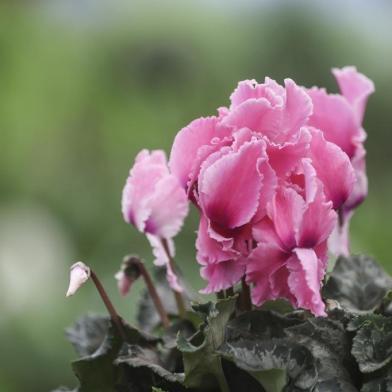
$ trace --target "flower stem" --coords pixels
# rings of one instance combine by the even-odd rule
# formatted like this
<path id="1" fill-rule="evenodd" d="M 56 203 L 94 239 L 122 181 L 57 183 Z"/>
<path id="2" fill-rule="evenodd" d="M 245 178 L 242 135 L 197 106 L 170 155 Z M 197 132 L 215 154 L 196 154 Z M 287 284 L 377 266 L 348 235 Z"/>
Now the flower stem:
<path id="1" fill-rule="evenodd" d="M 225 298 L 225 294 L 224 290 L 222 290 L 216 293 L 216 295 L 217 299 L 220 300 Z"/>
<path id="2" fill-rule="evenodd" d="M 173 289 L 172 289 L 175 299 L 179 316 L 181 318 L 185 318 L 185 314 L 186 310 L 184 299 L 181 293 Z M 167 256 L 170 267 L 174 273 L 175 271 L 176 273 L 176 269 L 174 261 L 172 256 L 171 255 L 167 240 L 165 239 L 161 239 L 161 242 L 164 250 Z"/>
<path id="3" fill-rule="evenodd" d="M 91 270 L 91 278 L 104 304 L 107 309 L 110 316 L 117 328 L 119 333 L 123 340 L 126 340 L 126 336 L 121 318 L 118 314 L 107 293 L 99 279 L 93 270 Z"/>
<path id="4" fill-rule="evenodd" d="M 230 392 L 230 388 L 228 384 L 222 367 L 222 363 L 220 363 L 220 371 L 218 371 L 216 375 L 219 386 L 221 392 Z"/>
<path id="5" fill-rule="evenodd" d="M 241 302 L 241 308 L 245 311 L 250 311 L 252 308 L 252 306 L 250 294 L 250 289 L 244 278 L 242 278 L 241 285 L 242 283 Z"/>
<path id="6" fill-rule="evenodd" d="M 138 260 L 136 265 L 139 267 L 141 275 L 142 275 L 149 293 L 156 309 L 160 317 L 162 324 L 166 330 L 170 326 L 170 322 L 168 316 L 160 298 L 149 273 L 145 267 L 142 261 Z"/>
<path id="7" fill-rule="evenodd" d="M 233 287 L 231 287 L 227 289 L 226 292 L 226 296 L 229 297 L 233 297 L 235 293 L 234 294 L 234 290 Z"/>

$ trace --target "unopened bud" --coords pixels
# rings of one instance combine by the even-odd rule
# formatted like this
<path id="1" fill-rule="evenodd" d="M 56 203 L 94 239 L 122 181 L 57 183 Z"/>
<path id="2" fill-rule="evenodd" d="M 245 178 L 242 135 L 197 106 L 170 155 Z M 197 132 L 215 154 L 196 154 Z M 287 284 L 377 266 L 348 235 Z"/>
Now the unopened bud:
<path id="1" fill-rule="evenodd" d="M 90 277 L 91 273 L 90 268 L 82 262 L 80 261 L 73 264 L 70 268 L 70 280 L 68 290 L 66 294 L 66 297 L 68 297 L 75 294 L 77 290 L 87 282 Z"/>
<path id="2" fill-rule="evenodd" d="M 124 296 L 128 294 L 133 283 L 135 281 L 139 278 L 141 274 L 140 265 L 143 262 L 136 256 L 130 255 L 124 257 L 121 267 L 120 271 L 116 273 L 115 277 L 118 283 L 118 288 L 121 295 Z"/>

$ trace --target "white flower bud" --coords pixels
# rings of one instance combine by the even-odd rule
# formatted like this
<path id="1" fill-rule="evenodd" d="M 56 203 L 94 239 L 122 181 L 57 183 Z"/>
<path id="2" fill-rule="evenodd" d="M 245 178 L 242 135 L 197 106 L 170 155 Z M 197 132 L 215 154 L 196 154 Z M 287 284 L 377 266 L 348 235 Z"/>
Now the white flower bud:
<path id="1" fill-rule="evenodd" d="M 77 290 L 87 282 L 90 277 L 91 273 L 90 268 L 82 262 L 80 261 L 73 264 L 70 268 L 70 280 L 68 290 L 66 294 L 66 297 L 68 297 L 75 294 Z"/>

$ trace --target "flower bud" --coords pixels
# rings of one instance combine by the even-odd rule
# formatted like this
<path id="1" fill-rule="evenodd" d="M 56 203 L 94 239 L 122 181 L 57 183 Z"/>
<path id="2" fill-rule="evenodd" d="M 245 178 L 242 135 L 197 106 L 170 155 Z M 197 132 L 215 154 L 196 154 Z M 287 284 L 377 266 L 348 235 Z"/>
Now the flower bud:
<path id="1" fill-rule="evenodd" d="M 91 273 L 90 268 L 82 262 L 80 261 L 73 264 L 70 268 L 70 280 L 68 290 L 66 294 L 66 297 L 68 297 L 75 294 L 77 290 L 87 282 L 90 277 Z"/>
<path id="2" fill-rule="evenodd" d="M 129 255 L 124 257 L 121 267 L 120 271 L 116 272 L 115 278 L 118 283 L 118 288 L 121 295 L 124 296 L 128 294 L 133 283 L 135 281 L 140 277 L 141 273 L 140 266 L 141 260 L 137 256 Z"/>

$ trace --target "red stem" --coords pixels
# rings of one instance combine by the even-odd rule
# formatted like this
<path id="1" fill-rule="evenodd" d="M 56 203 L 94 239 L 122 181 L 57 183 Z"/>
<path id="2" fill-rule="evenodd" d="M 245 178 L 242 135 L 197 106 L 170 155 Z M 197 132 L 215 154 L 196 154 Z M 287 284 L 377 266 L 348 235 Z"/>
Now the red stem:
<path id="1" fill-rule="evenodd" d="M 116 310 L 99 279 L 92 269 L 90 268 L 91 278 L 104 304 L 107 309 L 110 316 L 112 320 L 116 326 L 121 337 L 126 341 L 126 336 L 121 318 L 118 314 Z"/>

